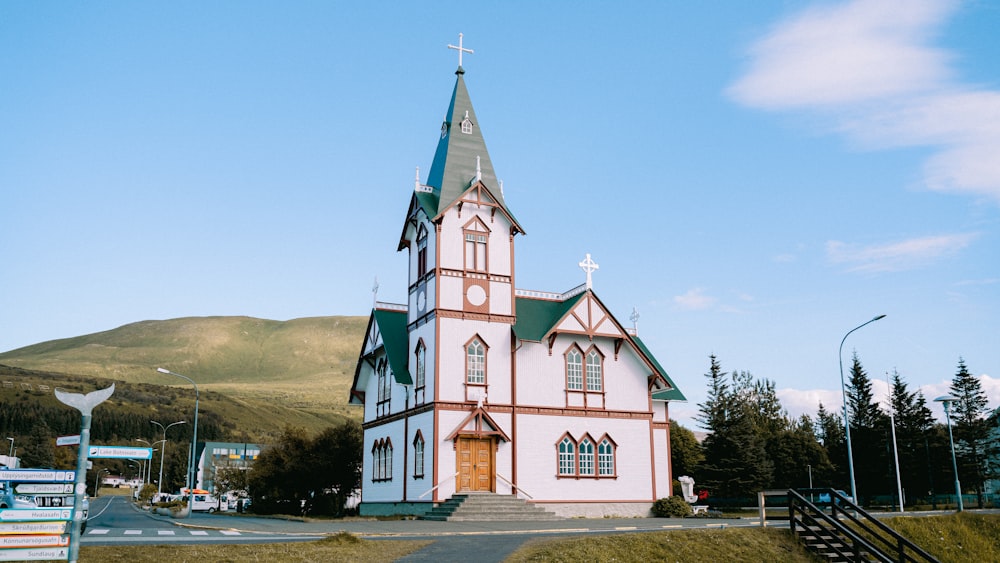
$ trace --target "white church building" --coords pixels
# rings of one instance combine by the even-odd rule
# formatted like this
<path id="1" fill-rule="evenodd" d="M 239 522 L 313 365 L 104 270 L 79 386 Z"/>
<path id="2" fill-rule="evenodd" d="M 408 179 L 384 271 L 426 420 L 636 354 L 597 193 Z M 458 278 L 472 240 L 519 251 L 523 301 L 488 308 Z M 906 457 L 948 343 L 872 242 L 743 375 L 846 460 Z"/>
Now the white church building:
<path id="1" fill-rule="evenodd" d="M 669 402 L 686 400 L 644 343 L 606 308 L 590 286 L 591 273 L 598 267 L 588 256 L 580 265 L 587 273 L 586 284 L 561 293 L 515 289 L 515 240 L 524 230 L 506 204 L 464 81 L 461 43 L 457 79 L 426 182 L 415 181 L 397 250 L 408 252 L 408 298 L 406 304 L 375 303 L 354 376 L 350 402 L 364 405 L 364 461 L 360 510 L 365 515 L 422 514 L 457 493 L 484 492 L 517 496 L 563 516 L 647 516 L 654 500 L 671 495 Z"/>

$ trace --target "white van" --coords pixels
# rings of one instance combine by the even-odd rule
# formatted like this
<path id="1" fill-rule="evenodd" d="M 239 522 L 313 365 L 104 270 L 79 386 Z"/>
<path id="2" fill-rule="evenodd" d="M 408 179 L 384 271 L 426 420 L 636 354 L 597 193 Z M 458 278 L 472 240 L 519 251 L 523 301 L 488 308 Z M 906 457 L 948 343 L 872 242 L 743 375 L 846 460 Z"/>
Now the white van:
<path id="1" fill-rule="evenodd" d="M 213 513 L 220 510 L 224 511 L 228 509 L 228 503 L 220 503 L 218 498 L 207 493 L 196 493 L 192 496 L 191 503 L 191 511 L 206 511 L 210 513 Z"/>

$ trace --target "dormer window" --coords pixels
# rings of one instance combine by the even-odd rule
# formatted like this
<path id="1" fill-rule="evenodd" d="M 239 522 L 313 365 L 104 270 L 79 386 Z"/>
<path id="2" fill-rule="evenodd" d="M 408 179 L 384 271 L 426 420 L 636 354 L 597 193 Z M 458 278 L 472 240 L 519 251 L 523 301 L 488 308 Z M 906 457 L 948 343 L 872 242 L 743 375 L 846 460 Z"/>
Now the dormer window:
<path id="1" fill-rule="evenodd" d="M 441 137 L 442 139 L 447 136 L 448 132 L 448 123 L 444 122 L 441 127 Z"/>
<path id="2" fill-rule="evenodd" d="M 461 124 L 461 130 L 463 134 L 471 134 L 472 132 L 473 124 L 470 118 L 469 119 L 468 111 L 466 111 L 465 116 Z"/>

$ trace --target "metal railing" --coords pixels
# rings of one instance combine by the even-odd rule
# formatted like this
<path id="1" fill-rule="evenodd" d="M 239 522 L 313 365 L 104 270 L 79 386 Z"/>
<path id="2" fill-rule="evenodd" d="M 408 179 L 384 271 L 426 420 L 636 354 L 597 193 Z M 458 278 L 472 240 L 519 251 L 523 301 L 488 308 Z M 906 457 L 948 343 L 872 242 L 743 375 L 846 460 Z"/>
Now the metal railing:
<path id="1" fill-rule="evenodd" d="M 459 475 L 458 471 L 451 476 L 446 478 L 430 489 L 417 497 L 420 499 L 423 498 L 437 489 L 446 482 L 451 479 Z"/>
<path id="2" fill-rule="evenodd" d="M 846 496 L 832 489 L 788 490 L 788 504 L 790 528 L 793 534 L 797 534 L 797 528 L 811 533 L 815 542 L 822 545 L 828 553 L 834 553 L 851 561 L 870 561 L 865 555 L 884 562 L 925 562 L 940 563 L 937 559 L 862 509 Z M 803 494 L 822 497 L 822 502 L 813 504 Z M 829 515 L 824 509 L 828 504 Z"/>
<path id="3" fill-rule="evenodd" d="M 529 494 L 514 483 L 505 478 L 502 474 L 497 473 L 496 476 L 501 480 L 510 486 L 516 497 L 518 493 L 523 495 L 529 499 L 533 499 L 533 496 Z"/>

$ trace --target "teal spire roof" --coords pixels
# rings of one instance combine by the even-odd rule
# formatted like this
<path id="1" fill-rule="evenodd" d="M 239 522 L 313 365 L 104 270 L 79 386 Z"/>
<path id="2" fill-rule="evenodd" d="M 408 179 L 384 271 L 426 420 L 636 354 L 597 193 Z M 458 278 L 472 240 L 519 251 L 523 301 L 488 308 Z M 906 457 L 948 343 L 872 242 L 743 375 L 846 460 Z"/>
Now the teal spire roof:
<path id="1" fill-rule="evenodd" d="M 460 65 L 456 72 L 457 78 L 450 104 L 441 131 L 441 135 L 427 181 L 437 199 L 437 205 L 433 212 L 441 212 L 461 196 L 479 178 L 502 206 L 506 208 L 496 175 L 487 150 L 480 126 L 463 79 L 464 71 Z"/>

